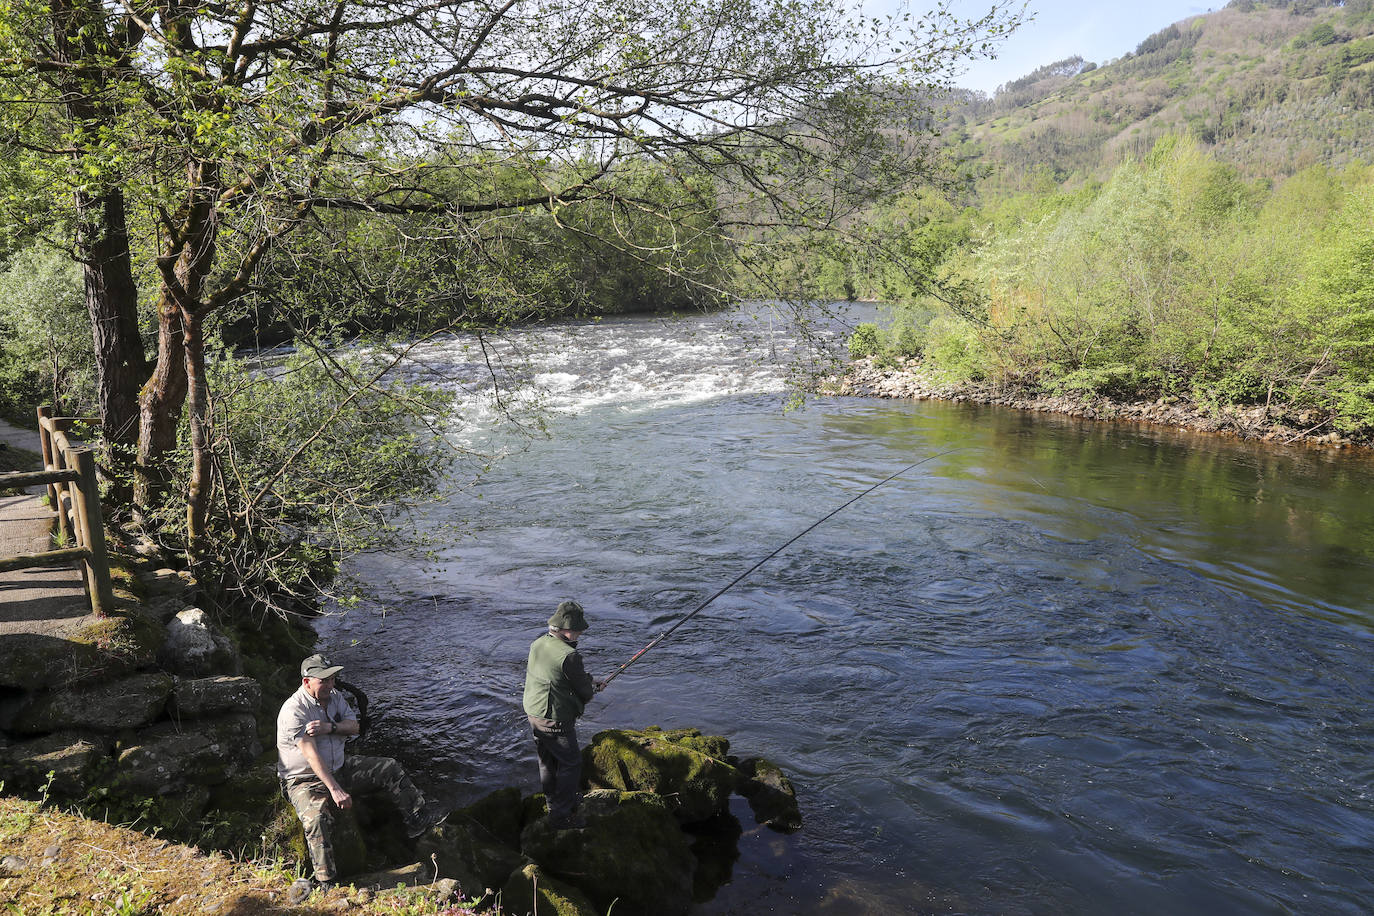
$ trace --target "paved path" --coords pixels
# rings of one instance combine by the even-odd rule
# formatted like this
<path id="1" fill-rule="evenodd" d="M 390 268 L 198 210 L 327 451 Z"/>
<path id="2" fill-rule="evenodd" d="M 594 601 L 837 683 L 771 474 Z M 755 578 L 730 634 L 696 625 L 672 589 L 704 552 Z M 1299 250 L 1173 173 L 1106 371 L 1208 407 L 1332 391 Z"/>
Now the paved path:
<path id="1" fill-rule="evenodd" d="M 39 454 L 41 448 L 38 431 L 29 429 L 23 429 L 3 420 L 0 420 L 0 442 L 15 448 L 19 448 Z"/>
<path id="2" fill-rule="evenodd" d="M 57 636 L 88 623 L 89 605 L 81 573 L 74 567 L 67 566 L 0 572 L 0 638 L 24 633 Z M 42 501 L 45 487 L 30 488 L 29 495 L 0 498 L 0 556 L 31 554 L 50 549 L 54 515 Z M 0 443 L 38 453 L 40 446 L 37 432 L 17 428 L 0 420 Z"/>

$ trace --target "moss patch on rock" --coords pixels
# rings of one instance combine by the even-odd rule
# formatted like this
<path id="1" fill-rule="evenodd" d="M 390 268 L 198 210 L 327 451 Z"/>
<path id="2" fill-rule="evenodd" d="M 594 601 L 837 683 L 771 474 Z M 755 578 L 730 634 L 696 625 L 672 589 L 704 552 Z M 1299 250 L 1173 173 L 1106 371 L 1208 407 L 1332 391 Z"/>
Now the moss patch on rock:
<path id="1" fill-rule="evenodd" d="M 702 735 L 699 729 L 664 730 L 652 726 L 642 731 L 610 730 L 597 733 L 583 753 L 587 785 L 624 791 L 647 791 L 662 796 L 677 820 L 684 824 L 707 820 L 726 810 L 736 779 L 734 768 L 728 761 L 729 743 L 724 737 Z"/>

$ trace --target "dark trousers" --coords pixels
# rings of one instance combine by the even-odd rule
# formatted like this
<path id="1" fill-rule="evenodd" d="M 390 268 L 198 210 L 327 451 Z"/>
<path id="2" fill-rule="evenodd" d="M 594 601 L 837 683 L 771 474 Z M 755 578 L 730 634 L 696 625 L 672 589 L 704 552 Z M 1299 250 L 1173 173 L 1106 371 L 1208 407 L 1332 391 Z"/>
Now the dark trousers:
<path id="1" fill-rule="evenodd" d="M 534 717 L 529 718 L 536 745 L 542 790 L 546 796 L 550 819 L 556 821 L 569 817 L 576 809 L 580 801 L 579 788 L 581 769 L 581 755 L 574 722 L 560 723 Z"/>

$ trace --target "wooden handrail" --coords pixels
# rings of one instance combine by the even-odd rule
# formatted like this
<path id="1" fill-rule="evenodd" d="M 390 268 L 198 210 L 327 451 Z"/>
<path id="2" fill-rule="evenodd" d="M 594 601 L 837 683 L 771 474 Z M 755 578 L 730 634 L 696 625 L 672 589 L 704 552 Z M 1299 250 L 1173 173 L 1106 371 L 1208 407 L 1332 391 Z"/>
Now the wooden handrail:
<path id="1" fill-rule="evenodd" d="M 63 470 L 61 471 L 11 472 L 0 473 L 0 488 L 22 488 L 34 485 L 76 481 L 80 475 L 74 470 Z"/>
<path id="2" fill-rule="evenodd" d="M 37 410 L 44 471 L 0 474 L 0 486 L 23 486 L 47 484 L 49 506 L 55 511 L 64 539 L 75 545 L 34 554 L 0 558 L 0 571 L 76 563 L 81 571 L 94 616 L 103 617 L 113 608 L 113 596 L 94 453 L 88 446 L 73 444 L 66 433 L 81 419 L 53 417 L 50 407 L 41 407 Z"/>

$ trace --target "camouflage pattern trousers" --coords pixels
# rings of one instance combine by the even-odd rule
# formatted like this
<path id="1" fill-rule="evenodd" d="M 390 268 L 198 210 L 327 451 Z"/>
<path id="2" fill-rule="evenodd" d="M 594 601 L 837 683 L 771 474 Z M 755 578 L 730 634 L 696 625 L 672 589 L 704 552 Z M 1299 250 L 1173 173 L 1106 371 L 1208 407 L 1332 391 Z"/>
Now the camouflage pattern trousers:
<path id="1" fill-rule="evenodd" d="M 376 793 L 386 796 L 403 815 L 408 834 L 421 826 L 424 797 L 397 761 L 383 757 L 349 756 L 334 776 L 350 795 Z M 338 878 L 331 838 L 335 816 L 338 810 L 326 785 L 312 774 L 284 781 L 286 792 L 302 824 L 317 881 L 334 881 Z"/>

